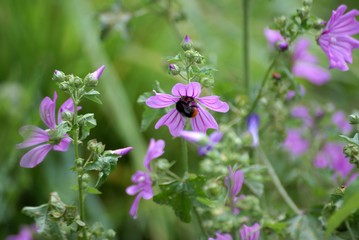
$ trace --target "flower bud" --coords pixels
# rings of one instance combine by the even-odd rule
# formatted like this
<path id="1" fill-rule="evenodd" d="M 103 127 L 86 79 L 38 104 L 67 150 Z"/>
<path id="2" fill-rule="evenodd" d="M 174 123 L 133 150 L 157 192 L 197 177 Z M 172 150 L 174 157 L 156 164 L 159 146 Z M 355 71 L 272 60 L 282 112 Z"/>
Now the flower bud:
<path id="1" fill-rule="evenodd" d="M 288 45 L 287 41 L 283 40 L 284 41 L 279 41 L 277 44 L 278 49 L 283 52 L 287 50 L 288 49 Z"/>
<path id="2" fill-rule="evenodd" d="M 75 160 L 77 166 L 82 166 L 84 161 L 84 159 L 80 158 L 79 158 Z"/>
<path id="3" fill-rule="evenodd" d="M 60 82 L 58 85 L 60 90 L 65 91 L 67 91 L 69 88 L 69 84 L 66 82 Z"/>
<path id="4" fill-rule="evenodd" d="M 214 79 L 212 78 L 205 77 L 201 79 L 200 82 L 202 86 L 202 87 L 209 88 L 213 88 L 214 84 Z"/>
<path id="5" fill-rule="evenodd" d="M 71 111 L 67 111 L 67 110 L 63 112 L 62 111 L 61 116 L 63 121 L 66 121 L 71 122 L 73 118 L 73 113 Z"/>
<path id="6" fill-rule="evenodd" d="M 66 76 L 62 71 L 56 70 L 55 70 L 53 75 L 52 80 L 61 82 L 65 80 L 65 76 Z"/>
<path id="7" fill-rule="evenodd" d="M 103 65 L 95 71 L 91 73 L 90 73 L 85 77 L 84 82 L 88 87 L 96 87 L 98 83 L 98 81 L 104 70 L 105 66 Z"/>
<path id="8" fill-rule="evenodd" d="M 189 36 L 187 34 L 181 44 L 182 49 L 185 51 L 190 50 L 192 47 L 192 42 Z"/>
<path id="9" fill-rule="evenodd" d="M 326 24 L 326 22 L 321 19 L 316 19 L 318 20 L 315 20 L 312 26 L 314 27 L 312 28 L 316 28 L 314 29 L 320 30 L 324 28 Z"/>
<path id="10" fill-rule="evenodd" d="M 180 73 L 180 68 L 175 64 L 169 64 L 169 71 L 172 75 L 176 75 Z"/>
<path id="11" fill-rule="evenodd" d="M 116 232 L 114 230 L 110 229 L 105 232 L 107 233 L 105 233 L 107 238 L 110 239 L 114 239 L 116 235 Z"/>
<path id="12" fill-rule="evenodd" d="M 167 159 L 161 159 L 163 158 L 159 159 L 156 161 L 157 169 L 165 171 L 169 169 L 169 168 L 173 165 L 169 163 Z"/>
<path id="13" fill-rule="evenodd" d="M 83 183 L 84 182 L 89 183 L 90 181 L 90 175 L 86 173 L 85 172 L 82 176 Z"/>
<path id="14" fill-rule="evenodd" d="M 76 88 L 80 88 L 83 84 L 83 80 L 80 78 L 76 76 L 73 80 L 73 83 Z"/>
<path id="15" fill-rule="evenodd" d="M 282 17 L 278 17 L 274 19 L 275 24 L 280 28 L 284 27 L 286 25 L 287 19 L 285 16 L 280 16 Z"/>
<path id="16" fill-rule="evenodd" d="M 349 116 L 349 120 L 350 124 L 355 125 L 355 124 L 359 124 L 359 115 L 357 114 L 352 114 Z"/>
<path id="17" fill-rule="evenodd" d="M 306 6 L 302 7 L 298 9 L 297 8 L 297 13 L 298 15 L 302 20 L 307 18 L 309 14 L 310 10 L 310 7 Z"/>
<path id="18" fill-rule="evenodd" d="M 98 154 L 102 154 L 104 152 L 105 146 L 105 145 L 100 142 L 96 142 L 98 141 L 96 139 L 93 139 L 89 140 L 87 144 L 87 148 L 88 150 Z"/>

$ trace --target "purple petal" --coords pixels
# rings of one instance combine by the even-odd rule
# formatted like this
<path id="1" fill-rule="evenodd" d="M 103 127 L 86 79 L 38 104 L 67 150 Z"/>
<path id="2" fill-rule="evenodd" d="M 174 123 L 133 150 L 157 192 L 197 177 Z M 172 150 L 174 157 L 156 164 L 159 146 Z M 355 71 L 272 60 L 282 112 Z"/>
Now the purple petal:
<path id="1" fill-rule="evenodd" d="M 187 44 L 191 42 L 191 40 L 189 36 L 190 35 L 186 35 L 184 39 L 185 43 L 187 43 Z"/>
<path id="2" fill-rule="evenodd" d="M 258 136 L 259 128 L 259 121 L 260 123 L 259 117 L 257 114 L 253 113 L 254 114 L 249 115 L 247 120 L 247 124 L 248 132 L 251 134 L 252 138 L 252 146 L 254 146 L 254 147 L 259 145 L 259 134 Z"/>
<path id="3" fill-rule="evenodd" d="M 217 232 L 216 234 L 216 238 L 208 238 L 208 240 L 232 240 L 232 236 L 230 234 L 226 233 L 221 233 Z"/>
<path id="4" fill-rule="evenodd" d="M 171 95 L 163 93 L 158 93 L 154 91 L 156 95 L 154 96 L 149 97 L 146 101 L 146 105 L 152 108 L 163 108 L 168 107 L 174 104 L 179 101 L 180 98 L 179 97 L 175 97 Z"/>
<path id="5" fill-rule="evenodd" d="M 24 137 L 26 138 L 25 141 L 21 143 L 16 145 L 16 147 L 20 149 L 29 147 L 37 145 L 41 143 L 45 143 L 45 142 L 49 141 L 50 137 L 48 133 L 44 130 L 34 126 L 28 126 L 23 126 L 20 130 L 20 134 Z"/>
<path id="6" fill-rule="evenodd" d="M 140 201 L 141 198 L 141 194 L 140 194 L 136 196 L 132 205 L 130 209 L 129 214 L 135 219 L 137 218 L 137 214 Z"/>
<path id="7" fill-rule="evenodd" d="M 165 142 L 161 139 L 160 139 L 157 141 L 156 141 L 152 138 L 150 141 L 150 142 L 146 155 L 144 159 L 144 165 L 146 169 L 150 172 L 152 171 L 150 164 L 152 160 L 161 156 L 164 152 Z"/>
<path id="8" fill-rule="evenodd" d="M 244 173 L 242 171 L 238 170 L 233 174 L 231 181 L 232 183 L 232 192 L 233 196 L 237 196 L 239 193 L 242 187 L 244 180 Z"/>
<path id="9" fill-rule="evenodd" d="M 66 111 L 72 112 L 73 114 L 74 110 L 74 103 L 72 99 L 73 98 L 70 98 L 66 100 L 61 106 L 58 111 L 58 123 L 59 125 L 62 121 L 62 113 Z M 82 109 L 80 108 L 82 107 L 78 107 L 78 110 Z"/>
<path id="10" fill-rule="evenodd" d="M 242 228 L 240 230 L 240 234 L 241 240 L 258 240 L 260 235 L 260 225 L 257 223 L 256 223 L 252 226 L 248 226 L 244 224 Z"/>
<path id="11" fill-rule="evenodd" d="M 132 185 L 126 188 L 126 193 L 129 195 L 135 195 L 142 190 L 142 187 L 138 185 Z"/>
<path id="12" fill-rule="evenodd" d="M 223 136 L 223 133 L 219 132 L 220 131 L 216 131 L 212 133 L 209 137 L 210 142 L 213 143 L 219 143 L 221 140 Z"/>
<path id="13" fill-rule="evenodd" d="M 118 154 L 119 156 L 123 156 L 127 154 L 131 151 L 132 151 L 133 148 L 131 147 L 128 147 L 119 149 L 115 150 L 112 150 L 111 153 L 114 154 Z"/>
<path id="14" fill-rule="evenodd" d="M 304 38 L 300 38 L 294 48 L 293 55 L 293 60 L 296 61 L 301 61 L 313 63 L 317 63 L 317 57 L 313 55 L 308 52 L 308 48 L 310 44 L 310 42 L 306 39 Z"/>
<path id="15" fill-rule="evenodd" d="M 185 130 L 180 132 L 180 136 L 187 140 L 187 141 L 194 142 L 198 142 L 202 140 L 206 139 L 206 135 L 201 132 L 187 131 Z"/>
<path id="16" fill-rule="evenodd" d="M 57 94 L 58 93 L 54 92 L 54 98 L 53 100 L 48 97 L 45 97 L 42 101 L 40 105 L 40 115 L 42 120 L 50 129 L 54 129 L 56 128 L 55 113 L 55 108 L 56 104 Z"/>
<path id="17" fill-rule="evenodd" d="M 288 130 L 287 131 L 287 136 L 284 143 L 284 148 L 288 151 L 295 156 L 299 156 L 303 154 L 308 150 L 309 146 L 309 145 L 308 141 L 301 136 L 301 131 L 299 130 L 294 129 L 290 129 Z"/>
<path id="18" fill-rule="evenodd" d="M 200 106 L 198 106 L 198 113 L 195 117 L 190 119 L 190 122 L 193 130 L 195 131 L 202 132 L 206 132 L 207 129 L 210 128 L 218 130 L 218 125 L 217 123 L 211 114 Z"/>
<path id="19" fill-rule="evenodd" d="M 155 129 L 157 129 L 163 125 L 165 125 L 168 127 L 171 134 L 171 135 L 175 137 L 179 135 L 180 133 L 184 128 L 186 120 L 187 119 L 183 116 L 174 108 L 169 112 L 159 119 L 155 126 Z"/>
<path id="20" fill-rule="evenodd" d="M 205 97 L 197 98 L 198 102 L 206 107 L 211 110 L 218 112 L 228 112 L 229 110 L 229 105 L 225 102 L 219 100 L 219 96 L 209 96 Z"/>
<path id="21" fill-rule="evenodd" d="M 270 28 L 265 28 L 264 30 L 264 34 L 267 40 L 272 47 L 276 47 L 274 46 L 279 42 L 284 41 L 284 39 L 282 35 L 281 36 L 280 31 L 274 30 L 268 29 Z"/>
<path id="22" fill-rule="evenodd" d="M 60 143 L 56 145 L 53 146 L 53 149 L 56 151 L 64 152 L 67 151 L 69 146 L 71 142 L 71 139 L 65 135 L 65 137 L 61 139 Z"/>
<path id="23" fill-rule="evenodd" d="M 209 144 L 207 145 L 198 147 L 198 155 L 203 156 L 207 155 L 207 153 L 211 151 L 213 148 L 213 146 Z"/>
<path id="24" fill-rule="evenodd" d="M 315 64 L 308 62 L 300 61 L 296 61 L 292 67 L 292 71 L 293 75 L 297 77 L 301 77 L 308 80 L 312 83 L 316 85 L 322 85 L 326 83 L 330 78 L 331 76 L 328 70 L 321 67 Z"/>
<path id="25" fill-rule="evenodd" d="M 102 74 L 104 70 L 105 66 L 103 64 L 102 66 L 92 73 L 91 73 L 93 78 L 96 80 L 98 80 Z"/>
<path id="26" fill-rule="evenodd" d="M 176 83 L 172 89 L 172 95 L 179 97 L 184 96 L 192 97 L 195 98 L 199 97 L 199 96 L 201 92 L 201 87 L 200 83 L 196 82 L 192 82 L 188 84 Z"/>
<path id="27" fill-rule="evenodd" d="M 352 129 L 352 125 L 348 123 L 348 121 L 346 119 L 345 113 L 341 111 L 340 111 L 333 113 L 332 120 L 333 122 L 340 130 L 342 132 L 345 134 L 346 134 L 350 133 Z"/>
<path id="28" fill-rule="evenodd" d="M 26 168 L 32 168 L 36 166 L 41 163 L 52 148 L 52 145 L 48 144 L 44 144 L 39 146 L 38 146 L 29 151 L 22 157 L 20 162 L 20 166 Z"/>

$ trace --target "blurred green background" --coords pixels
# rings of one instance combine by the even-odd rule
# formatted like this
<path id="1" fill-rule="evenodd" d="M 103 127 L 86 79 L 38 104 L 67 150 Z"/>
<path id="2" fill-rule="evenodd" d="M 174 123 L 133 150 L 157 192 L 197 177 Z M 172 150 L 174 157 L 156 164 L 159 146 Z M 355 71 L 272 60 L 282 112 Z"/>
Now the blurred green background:
<path id="1" fill-rule="evenodd" d="M 230 100 L 243 93 L 242 4 L 241 0 L 126 0 L 122 1 L 100 0 L 32 0 L 2 0 L 0 4 L 0 117 L 1 121 L 0 130 L 0 239 L 17 232 L 20 225 L 33 223 L 31 219 L 21 213 L 22 206 L 36 206 L 46 202 L 50 191 L 58 191 L 65 203 L 76 203 L 77 193 L 69 188 L 76 183 L 74 176 L 70 171 L 72 155 L 71 151 L 65 153 L 53 152 L 48 155 L 44 162 L 34 169 L 20 169 L 19 161 L 24 151 L 15 150 L 15 145 L 22 141 L 17 129 L 26 124 L 43 126 L 39 117 L 38 106 L 44 96 L 52 96 L 55 89 L 59 94 L 58 106 L 68 97 L 59 91 L 51 79 L 54 69 L 83 76 L 103 65 L 107 66 L 100 80 L 99 88 L 104 105 L 98 105 L 87 102 L 83 104 L 83 112 L 94 112 L 99 126 L 92 131 L 91 137 L 106 144 L 106 149 L 115 149 L 128 146 L 134 146 L 133 152 L 120 160 L 118 166 L 101 188 L 103 195 L 87 197 L 87 216 L 91 222 L 101 220 L 106 227 L 114 228 L 119 239 L 191 239 L 198 231 L 195 225 L 180 223 L 169 208 L 158 206 L 151 202 L 141 202 L 138 220 L 134 220 L 127 214 L 134 198 L 125 195 L 125 188 L 131 184 L 130 178 L 134 171 L 141 168 L 148 141 L 151 137 L 166 139 L 166 156 L 173 161 L 181 155 L 178 149 L 179 140 L 170 137 L 165 126 L 156 132 L 152 126 L 145 132 L 140 131 L 140 122 L 143 106 L 137 104 L 137 99 L 141 94 L 152 90 L 156 79 L 164 90 L 169 91 L 174 82 L 168 74 L 164 57 L 177 54 L 180 50 L 179 43 L 187 33 L 202 48 L 208 62 L 220 71 L 215 74 L 216 84 L 214 91 L 220 93 L 224 100 Z M 291 14 L 302 3 L 298 0 L 252 0 L 250 4 L 250 42 L 251 88 L 253 93 L 269 62 L 268 47 L 263 35 L 263 28 L 271 24 L 274 16 Z M 336 70 L 332 71 L 332 79 L 326 86 L 314 87 L 303 81 L 309 97 L 322 103 L 331 102 L 348 111 L 357 107 L 359 84 L 359 50 L 353 54 L 354 62 L 349 72 L 342 74 Z M 343 3 L 352 8 L 359 8 L 357 1 L 333 1 L 319 0 L 314 2 L 313 13 L 325 20 L 329 19 L 332 9 Z M 328 66 L 328 60 L 318 47 L 313 45 L 311 50 L 319 55 L 321 66 Z"/>

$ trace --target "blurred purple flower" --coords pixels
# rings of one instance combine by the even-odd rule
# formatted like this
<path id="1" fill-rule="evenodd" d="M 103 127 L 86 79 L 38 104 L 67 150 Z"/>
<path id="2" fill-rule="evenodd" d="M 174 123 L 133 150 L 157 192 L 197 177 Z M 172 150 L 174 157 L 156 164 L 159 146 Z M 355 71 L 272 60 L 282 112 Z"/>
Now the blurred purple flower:
<path id="1" fill-rule="evenodd" d="M 204 145 L 205 146 L 200 146 L 198 149 L 198 153 L 200 156 L 204 156 L 205 155 L 213 149 L 215 145 L 219 143 L 221 140 L 223 136 L 224 135 L 220 132 L 216 131 L 209 136 L 209 140 L 208 144 Z"/>
<path id="2" fill-rule="evenodd" d="M 309 42 L 307 39 L 301 38 L 294 47 L 292 72 L 294 76 L 303 78 L 308 80 L 312 83 L 317 85 L 321 85 L 327 82 L 330 78 L 330 74 L 328 70 L 319 66 L 317 63 L 318 62 L 316 57 L 308 52 Z"/>
<path id="3" fill-rule="evenodd" d="M 157 129 L 163 125 L 167 126 L 172 136 L 178 136 L 184 128 L 186 122 L 186 118 L 190 118 L 190 121 L 193 131 L 204 132 L 209 128 L 218 129 L 218 124 L 210 113 L 201 106 L 202 105 L 214 111 L 221 112 L 227 112 L 229 108 L 228 104 L 222 101 L 220 101 L 218 96 L 199 97 L 201 90 L 201 85 L 197 82 L 192 82 L 188 84 L 177 83 L 172 89 L 172 95 L 163 93 L 153 92 L 157 95 L 149 97 L 146 101 L 147 105 L 152 108 L 163 108 L 171 106 L 175 104 L 175 107 L 161 118 L 159 120 L 154 127 Z"/>
<path id="4" fill-rule="evenodd" d="M 123 156 L 127 154 L 131 151 L 132 151 L 133 148 L 131 147 L 128 147 L 124 148 L 115 150 L 111 150 L 111 153 L 114 154 L 118 154 L 119 156 Z"/>
<path id="5" fill-rule="evenodd" d="M 239 209 L 234 207 L 235 203 L 239 200 L 238 195 L 242 187 L 244 180 L 244 173 L 240 170 L 233 172 L 232 166 L 228 166 L 228 170 L 229 174 L 228 175 L 224 180 L 224 182 L 228 190 L 228 196 L 231 202 L 231 207 L 233 215 L 234 214 L 239 214 Z"/>
<path id="6" fill-rule="evenodd" d="M 230 234 L 226 233 L 222 233 L 216 232 L 216 236 L 215 238 L 209 237 L 208 240 L 232 240 L 232 236 Z"/>
<path id="7" fill-rule="evenodd" d="M 190 35 L 186 35 L 184 39 L 185 43 L 187 43 L 187 44 L 191 42 L 191 40 L 189 36 Z"/>
<path id="8" fill-rule="evenodd" d="M 293 90 L 289 90 L 287 93 L 286 98 L 286 100 L 292 100 L 296 94 L 297 93 Z M 300 96 L 304 96 L 306 92 L 304 86 L 300 85 L 300 87 L 299 92 Z"/>
<path id="9" fill-rule="evenodd" d="M 347 63 L 352 63 L 352 50 L 359 47 L 359 41 L 350 36 L 359 33 L 359 22 L 356 21 L 355 17 L 359 14 L 359 10 L 352 10 L 344 14 L 347 8 L 347 5 L 340 5 L 337 9 L 332 11 L 332 15 L 318 39 L 318 43 L 327 56 L 329 60 L 330 64 L 329 68 L 336 68 L 342 71 L 347 71 L 349 68 Z"/>
<path id="10" fill-rule="evenodd" d="M 142 198 L 147 200 L 152 198 L 153 196 L 152 185 L 152 181 L 149 175 L 145 172 L 141 171 L 137 171 L 132 177 L 132 182 L 135 184 L 128 187 L 127 186 L 126 192 L 127 194 L 132 195 L 132 196 L 137 194 L 133 203 L 130 209 L 130 214 L 135 220 L 137 217 L 137 213 L 139 205 L 139 203 L 141 199 Z"/>
<path id="11" fill-rule="evenodd" d="M 29 151 L 21 158 L 20 165 L 22 167 L 28 168 L 32 168 L 36 166 L 42 162 L 50 150 L 59 151 L 63 152 L 67 150 L 71 140 L 67 134 L 63 134 L 59 133 L 56 129 L 57 124 L 56 124 L 55 110 L 57 97 L 57 93 L 55 91 L 54 95 L 53 100 L 49 97 L 45 97 L 42 101 L 40 105 L 40 115 L 42 120 L 49 129 L 45 130 L 39 128 L 35 126 L 24 126 L 20 129 L 20 133 L 25 139 L 25 141 L 17 145 L 18 149 L 26 148 L 36 146 Z M 73 102 L 71 98 L 63 103 L 58 112 L 57 122 L 59 125 L 62 121 L 61 115 L 63 111 L 67 111 L 74 112 L 74 106 Z"/>
<path id="12" fill-rule="evenodd" d="M 352 125 L 346 120 L 346 116 L 344 112 L 340 111 L 338 111 L 333 114 L 332 119 L 333 123 L 338 127 L 343 134 L 347 134 L 351 132 L 352 130 Z"/>
<path id="13" fill-rule="evenodd" d="M 202 145 L 198 147 L 198 153 L 201 157 L 205 155 L 214 148 L 214 146 L 220 142 L 223 136 L 222 132 L 217 131 L 213 132 L 208 138 L 206 134 L 205 134 L 201 132 L 188 131 L 184 130 L 185 131 L 181 131 L 179 135 L 188 141 L 197 143 Z"/>
<path id="14" fill-rule="evenodd" d="M 302 119 L 305 125 L 305 126 L 309 127 L 313 126 L 313 120 L 309 113 L 308 108 L 302 105 L 297 105 L 299 106 L 294 106 L 291 111 L 291 113 L 292 117 Z"/>
<path id="15" fill-rule="evenodd" d="M 146 169 L 150 172 L 152 171 L 150 164 L 152 160 L 161 156 L 164 152 L 165 143 L 164 140 L 160 139 L 158 141 L 154 141 L 156 140 L 152 138 L 150 141 L 150 142 L 146 155 L 144 159 L 144 165 Z"/>
<path id="16" fill-rule="evenodd" d="M 350 164 L 349 159 L 346 158 L 343 152 L 343 145 L 336 143 L 330 143 L 330 142 L 325 144 L 321 150 L 316 156 L 314 160 L 314 166 L 317 168 L 328 168 L 334 171 L 333 179 L 338 177 L 338 176 L 342 179 L 349 179 L 348 184 L 355 179 L 359 175 L 356 173 L 352 175 L 353 168 L 354 170 L 354 165 Z"/>
<path id="17" fill-rule="evenodd" d="M 240 234 L 241 240 L 258 240 L 260 236 L 260 225 L 257 223 L 256 223 L 252 226 L 248 226 L 244 224 L 242 228 L 240 230 Z"/>
<path id="18" fill-rule="evenodd" d="M 254 146 L 254 147 L 259 145 L 259 134 L 258 136 L 259 129 L 260 119 L 258 115 L 254 113 L 252 114 L 250 114 L 247 119 L 247 128 L 249 133 L 251 134 L 252 138 L 252 146 Z"/>
<path id="19" fill-rule="evenodd" d="M 265 28 L 264 30 L 264 34 L 267 40 L 271 47 L 276 48 L 277 48 L 282 51 L 285 51 L 287 48 L 288 50 L 288 43 L 280 33 L 280 31 L 274 30 L 268 29 L 270 28 Z"/>
<path id="20" fill-rule="evenodd" d="M 301 155 L 305 153 L 308 149 L 309 148 L 309 144 L 308 141 L 303 138 L 299 129 L 288 129 L 287 132 L 287 136 L 284 142 L 284 148 L 294 156 L 296 157 Z"/>
<path id="21" fill-rule="evenodd" d="M 15 235 L 11 235 L 6 238 L 6 240 L 32 240 L 33 238 L 33 234 L 36 233 L 36 226 L 34 225 L 30 225 L 32 226 L 25 225 L 27 226 L 22 226 L 20 231 L 19 233 Z"/>

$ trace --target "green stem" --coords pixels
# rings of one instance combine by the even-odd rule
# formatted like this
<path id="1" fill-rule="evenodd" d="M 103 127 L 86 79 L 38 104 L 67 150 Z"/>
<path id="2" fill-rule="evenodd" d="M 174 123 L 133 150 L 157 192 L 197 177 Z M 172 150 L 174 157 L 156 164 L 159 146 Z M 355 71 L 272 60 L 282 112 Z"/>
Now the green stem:
<path id="1" fill-rule="evenodd" d="M 350 234 L 352 240 L 355 240 L 356 238 L 347 220 L 346 219 L 345 224 Z"/>
<path id="2" fill-rule="evenodd" d="M 268 78 L 270 73 L 274 67 L 278 57 L 280 53 L 278 52 L 276 56 L 274 58 L 271 64 L 267 70 L 262 80 L 260 88 L 254 101 L 248 113 L 248 115 L 253 112 L 257 105 L 262 95 L 263 90 Z"/>
<path id="3" fill-rule="evenodd" d="M 77 107 L 78 109 L 78 104 L 76 99 L 73 99 L 74 105 L 74 116 L 73 118 L 75 129 L 73 137 L 74 149 L 75 159 L 75 163 L 77 168 L 77 172 L 78 176 L 77 175 L 78 182 L 79 200 L 80 220 L 85 223 L 84 203 L 83 184 L 82 180 L 83 170 L 83 163 L 79 166 L 77 161 L 79 160 L 79 135 L 78 116 L 78 112 Z M 86 230 L 83 226 L 82 231 L 83 235 L 83 239 L 87 240 Z"/>
<path id="4" fill-rule="evenodd" d="M 185 174 L 188 173 L 188 149 L 187 142 L 186 140 L 182 138 L 181 140 L 182 152 L 183 156 L 183 160 L 184 170 Z"/>
<path id="5" fill-rule="evenodd" d="M 244 75 L 243 74 L 245 85 L 245 89 L 247 93 L 249 93 L 250 81 L 250 70 L 249 51 L 249 46 L 250 48 L 249 41 L 249 0 L 243 0 L 243 47 L 244 67 L 243 71 Z"/>
<path id="6" fill-rule="evenodd" d="M 280 194 L 291 209 L 298 215 L 302 215 L 303 211 L 299 209 L 291 198 L 288 194 L 283 186 L 280 181 L 272 165 L 265 154 L 263 150 L 259 147 L 258 150 L 260 151 L 257 151 L 261 154 L 261 158 L 265 166 L 267 167 L 269 175 Z"/>
<path id="7" fill-rule="evenodd" d="M 196 208 L 194 206 L 192 209 L 196 217 L 202 233 L 205 237 L 205 239 L 208 239 L 208 234 L 203 225 L 202 219 L 201 218 Z"/>

